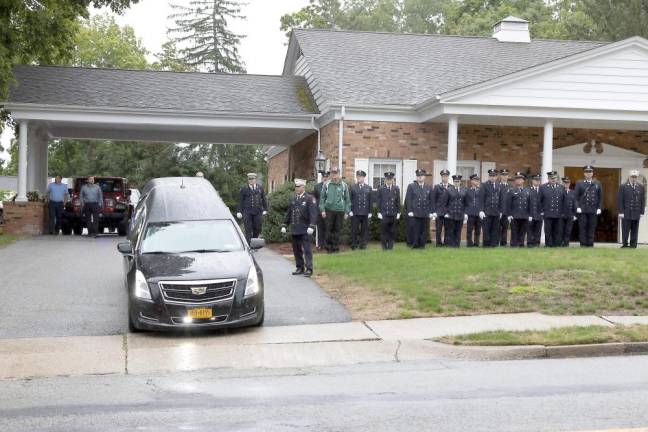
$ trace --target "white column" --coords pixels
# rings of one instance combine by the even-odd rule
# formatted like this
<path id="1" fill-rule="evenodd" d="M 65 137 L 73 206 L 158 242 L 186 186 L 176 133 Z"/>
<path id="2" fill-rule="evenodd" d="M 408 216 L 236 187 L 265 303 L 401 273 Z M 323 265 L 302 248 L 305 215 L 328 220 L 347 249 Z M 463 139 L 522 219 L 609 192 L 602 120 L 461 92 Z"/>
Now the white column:
<path id="1" fill-rule="evenodd" d="M 17 189 L 18 187 L 16 201 L 23 202 L 27 202 L 27 152 L 28 130 L 28 123 L 24 121 L 19 124 L 19 143 L 18 166 L 18 182 Z"/>
<path id="2" fill-rule="evenodd" d="M 39 164 L 38 160 L 39 156 L 39 145 L 40 145 L 36 129 L 34 124 L 30 124 L 27 136 L 27 193 L 37 189 L 38 168 Z"/>
<path id="3" fill-rule="evenodd" d="M 457 151 L 458 143 L 458 116 L 451 116 L 448 121 L 448 139 L 447 162 L 447 168 L 450 172 L 451 175 L 455 175 L 457 168 L 457 157 L 458 149 Z"/>
<path id="4" fill-rule="evenodd" d="M 48 138 L 43 132 L 39 136 L 37 151 L 38 152 L 36 169 L 37 171 L 36 177 L 35 190 L 38 190 L 41 194 L 45 194 L 47 190 L 48 180 Z"/>
<path id="5" fill-rule="evenodd" d="M 338 167 L 340 171 L 340 176 L 343 177 L 344 175 L 342 162 L 343 160 L 343 153 L 344 131 L 344 126 L 345 106 L 341 106 L 341 114 L 339 124 L 339 135 L 338 158 Z"/>
<path id="6" fill-rule="evenodd" d="M 542 182 L 544 183 L 548 181 L 548 177 L 547 172 L 552 171 L 553 163 L 553 120 L 546 120 L 544 128 L 543 154 L 542 161 Z"/>

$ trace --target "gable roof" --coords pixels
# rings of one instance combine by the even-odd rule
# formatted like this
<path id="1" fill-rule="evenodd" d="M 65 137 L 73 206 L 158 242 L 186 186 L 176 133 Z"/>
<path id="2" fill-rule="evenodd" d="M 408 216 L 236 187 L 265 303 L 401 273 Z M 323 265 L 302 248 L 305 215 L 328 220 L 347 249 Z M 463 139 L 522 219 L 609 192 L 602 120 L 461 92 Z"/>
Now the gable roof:
<path id="1" fill-rule="evenodd" d="M 418 105 L 440 94 L 486 81 L 603 46 L 605 42 L 534 40 L 529 43 L 501 42 L 493 38 L 455 36 L 305 29 L 296 29 L 293 33 L 293 43 L 297 43 L 307 62 L 324 100 L 330 103 L 345 103 L 375 105 Z"/>
<path id="2" fill-rule="evenodd" d="M 16 82 L 11 85 L 7 103 L 117 108 L 152 110 L 285 114 L 314 114 L 313 105 L 310 101 L 310 93 L 303 77 L 295 76 L 273 76 L 240 74 L 184 73 L 161 71 L 105 69 L 52 66 L 29 66 L 23 65 L 14 67 Z"/>

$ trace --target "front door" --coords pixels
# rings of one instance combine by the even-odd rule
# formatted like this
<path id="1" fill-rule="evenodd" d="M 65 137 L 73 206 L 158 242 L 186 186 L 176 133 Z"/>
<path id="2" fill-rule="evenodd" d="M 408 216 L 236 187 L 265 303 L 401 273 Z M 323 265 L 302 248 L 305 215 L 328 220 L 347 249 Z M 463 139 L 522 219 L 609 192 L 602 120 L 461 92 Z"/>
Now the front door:
<path id="1" fill-rule="evenodd" d="M 597 231 L 595 239 L 596 242 L 605 242 L 614 243 L 618 242 L 618 213 L 616 200 L 617 194 L 621 179 L 621 168 L 595 168 L 594 173 L 594 178 L 602 183 L 603 197 L 602 213 L 598 220 Z M 572 189 L 576 182 L 584 178 L 582 167 L 565 167 L 565 175 L 572 179 Z M 575 224 L 573 236 L 574 241 L 578 238 L 577 227 Z"/>

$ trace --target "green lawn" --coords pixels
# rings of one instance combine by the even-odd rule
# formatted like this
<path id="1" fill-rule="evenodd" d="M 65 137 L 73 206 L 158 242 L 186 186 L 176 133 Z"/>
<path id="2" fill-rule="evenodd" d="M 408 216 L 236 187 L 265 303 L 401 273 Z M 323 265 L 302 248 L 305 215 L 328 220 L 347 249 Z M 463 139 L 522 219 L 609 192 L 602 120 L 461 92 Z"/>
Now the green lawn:
<path id="1" fill-rule="evenodd" d="M 504 248 L 490 249 L 450 249 L 428 248 L 424 250 L 412 250 L 401 245 L 391 252 L 385 252 L 374 246 L 365 251 L 347 252 L 335 255 L 318 254 L 315 259 L 315 268 L 318 281 L 337 298 L 349 305 L 354 318 L 404 318 L 416 316 L 435 316 L 538 311 L 550 314 L 648 314 L 648 249 L 597 248 L 517 249 Z M 381 309 L 389 311 L 381 315 Z"/>
<path id="2" fill-rule="evenodd" d="M 523 331 L 519 332 L 497 331 L 478 333 L 466 335 L 445 337 L 438 339 L 438 341 L 455 345 L 490 346 L 531 345 L 542 345 L 549 346 L 572 345 L 591 344 L 617 342 L 648 342 L 648 325 L 634 325 L 630 326 L 606 327 L 602 326 L 571 327 L 559 328 L 546 331 Z"/>
<path id="3" fill-rule="evenodd" d="M 13 235 L 0 233 L 0 247 L 3 247 L 8 245 L 14 242 L 19 239 L 20 239 L 20 236 Z"/>

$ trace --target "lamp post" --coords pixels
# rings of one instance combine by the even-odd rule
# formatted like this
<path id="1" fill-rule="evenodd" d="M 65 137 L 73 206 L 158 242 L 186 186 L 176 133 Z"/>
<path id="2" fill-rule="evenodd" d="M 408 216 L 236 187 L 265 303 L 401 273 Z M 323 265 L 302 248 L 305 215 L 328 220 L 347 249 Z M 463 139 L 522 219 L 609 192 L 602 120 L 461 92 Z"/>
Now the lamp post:
<path id="1" fill-rule="evenodd" d="M 317 182 L 321 182 L 321 174 L 326 171 L 326 158 L 321 150 L 318 150 L 318 152 L 316 156 L 314 161 L 315 163 L 315 167 Z"/>

